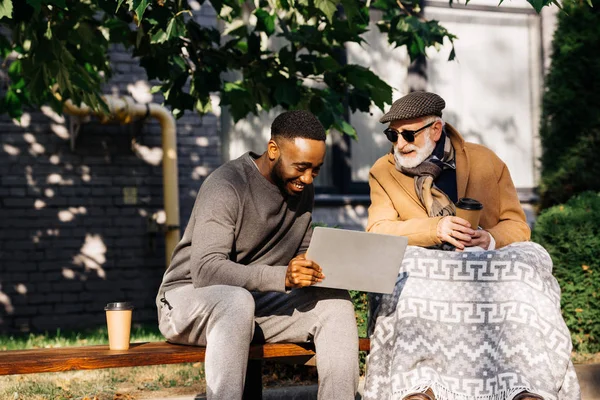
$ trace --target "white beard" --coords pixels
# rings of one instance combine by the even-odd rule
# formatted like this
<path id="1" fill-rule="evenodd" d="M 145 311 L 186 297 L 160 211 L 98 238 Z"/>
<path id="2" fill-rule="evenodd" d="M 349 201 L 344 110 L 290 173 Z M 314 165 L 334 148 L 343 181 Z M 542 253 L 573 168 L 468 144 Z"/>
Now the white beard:
<path id="1" fill-rule="evenodd" d="M 424 145 L 420 148 L 413 144 L 408 144 L 404 146 L 403 150 L 406 152 L 413 150 L 417 153 L 410 156 L 406 156 L 399 150 L 397 146 L 394 146 L 394 156 L 396 164 L 397 169 L 400 170 L 400 167 L 407 168 L 407 169 L 416 167 L 419 165 L 431 155 L 436 146 L 436 142 L 432 140 L 430 136 L 426 136 L 426 140 Z"/>

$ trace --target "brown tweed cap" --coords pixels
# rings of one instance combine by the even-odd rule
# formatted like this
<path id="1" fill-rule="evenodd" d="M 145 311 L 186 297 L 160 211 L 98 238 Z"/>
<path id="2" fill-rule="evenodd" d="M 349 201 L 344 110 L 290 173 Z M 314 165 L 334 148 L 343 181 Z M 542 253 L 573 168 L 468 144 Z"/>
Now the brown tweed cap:
<path id="1" fill-rule="evenodd" d="M 438 95 L 434 93 L 421 91 L 412 92 L 397 100 L 393 103 L 389 111 L 380 118 L 380 123 L 385 123 L 396 120 L 405 120 L 434 115 L 441 117 L 442 115 L 442 111 L 445 107 L 445 101 Z"/>

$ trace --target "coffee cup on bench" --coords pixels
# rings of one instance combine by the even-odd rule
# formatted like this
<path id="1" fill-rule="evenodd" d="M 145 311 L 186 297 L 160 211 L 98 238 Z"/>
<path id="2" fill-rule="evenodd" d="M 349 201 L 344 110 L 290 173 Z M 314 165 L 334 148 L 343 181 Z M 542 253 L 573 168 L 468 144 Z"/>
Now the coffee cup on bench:
<path id="1" fill-rule="evenodd" d="M 112 303 L 108 303 L 105 307 L 108 333 L 109 345 L 109 350 L 128 350 L 130 342 L 130 334 L 133 305 L 129 302 L 114 302 Z"/>
<path id="2" fill-rule="evenodd" d="M 457 216 L 466 220 L 470 223 L 472 229 L 478 229 L 481 211 L 483 208 L 483 204 L 474 199 L 464 197 L 459 199 L 457 203 L 455 204 L 456 208 L 456 216 Z"/>

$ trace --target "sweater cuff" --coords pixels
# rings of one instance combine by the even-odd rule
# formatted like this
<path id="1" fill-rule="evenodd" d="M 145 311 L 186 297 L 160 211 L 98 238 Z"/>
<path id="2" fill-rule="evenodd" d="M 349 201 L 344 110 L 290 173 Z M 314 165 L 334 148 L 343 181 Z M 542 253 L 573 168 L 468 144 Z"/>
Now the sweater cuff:
<path id="1" fill-rule="evenodd" d="M 285 282 L 286 274 L 288 266 L 264 266 L 261 276 L 260 291 L 268 291 L 285 292 Z"/>
<path id="2" fill-rule="evenodd" d="M 495 250 L 496 248 L 496 242 L 492 234 L 488 232 L 488 233 L 490 236 L 490 242 L 487 250 Z"/>
<path id="3" fill-rule="evenodd" d="M 437 233 L 437 227 L 439 223 L 439 221 L 444 217 L 432 217 L 431 219 L 430 217 L 430 223 L 429 230 L 430 240 L 435 244 L 439 244 L 443 242 L 438 238 Z"/>

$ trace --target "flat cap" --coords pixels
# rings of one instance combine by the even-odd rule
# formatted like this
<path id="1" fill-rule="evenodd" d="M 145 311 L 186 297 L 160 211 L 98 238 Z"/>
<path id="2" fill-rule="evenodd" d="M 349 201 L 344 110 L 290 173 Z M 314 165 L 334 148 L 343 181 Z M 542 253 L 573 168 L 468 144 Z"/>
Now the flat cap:
<path id="1" fill-rule="evenodd" d="M 445 107 L 445 101 L 438 95 L 434 93 L 421 91 L 412 92 L 397 100 L 393 103 L 389 111 L 380 118 L 380 123 L 385 123 L 396 120 L 407 120 L 427 116 L 435 115 L 441 117 L 442 115 L 442 111 Z"/>

